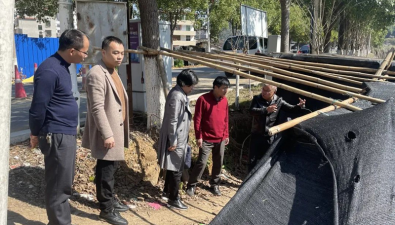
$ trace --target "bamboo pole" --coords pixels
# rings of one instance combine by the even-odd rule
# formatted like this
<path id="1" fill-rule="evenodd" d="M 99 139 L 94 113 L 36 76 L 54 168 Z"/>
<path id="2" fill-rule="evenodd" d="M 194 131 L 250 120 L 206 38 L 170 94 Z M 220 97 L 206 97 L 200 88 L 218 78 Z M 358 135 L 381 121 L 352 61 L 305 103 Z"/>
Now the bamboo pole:
<path id="1" fill-rule="evenodd" d="M 352 105 L 345 104 L 337 100 L 326 97 L 316 94 L 309 92 L 287 85 L 283 84 L 270 80 L 250 75 L 246 73 L 238 71 L 237 69 L 230 69 L 226 67 L 216 65 L 212 63 L 205 62 L 205 61 L 181 55 L 162 51 L 158 51 L 144 47 L 140 47 L 141 49 L 146 50 L 160 54 L 172 57 L 202 64 L 212 68 L 240 75 L 240 76 L 251 79 L 257 81 L 266 83 L 291 92 L 299 94 L 303 96 L 318 100 L 331 104 L 338 105 L 353 111 L 358 111 L 363 109 Z"/>
<path id="2" fill-rule="evenodd" d="M 324 113 L 336 110 L 338 107 L 332 105 L 327 107 L 297 118 L 296 118 L 292 120 L 281 124 L 270 128 L 268 132 L 270 136 L 272 136 L 278 133 L 293 127 L 301 123 L 302 122 L 315 117 L 321 114 L 325 114 Z M 347 104 L 351 104 L 355 102 L 357 100 L 354 98 L 350 98 L 343 101 L 342 102 L 342 103 Z"/>
<path id="3" fill-rule="evenodd" d="M 342 75 L 334 74 L 332 75 L 343 77 L 345 78 L 354 80 L 358 81 L 367 82 L 383 82 L 380 80 L 376 80 L 365 78 L 355 77 L 347 75 Z"/>
<path id="4" fill-rule="evenodd" d="M 350 71 L 365 72 L 373 74 L 378 71 L 376 69 L 364 67 L 358 67 L 339 65 L 329 64 L 312 62 L 300 61 L 288 59 L 274 58 L 269 56 L 261 55 L 254 55 L 254 57 L 261 58 L 270 58 L 271 60 L 287 62 L 294 62 L 296 61 L 301 64 L 313 66 L 317 66 L 324 67 L 332 69 Z M 226 52 L 218 51 L 217 52 L 225 53 Z M 233 54 L 241 54 L 239 53 L 230 53 Z"/>
<path id="5" fill-rule="evenodd" d="M 343 77 L 335 76 L 331 75 L 330 73 L 318 71 L 307 68 L 303 66 L 302 67 L 289 64 L 290 65 L 275 63 L 277 62 L 259 62 L 259 60 L 248 60 L 254 62 L 265 63 L 269 65 L 271 65 L 275 67 L 280 68 L 297 71 L 309 73 L 317 75 L 323 77 L 325 77 L 342 81 L 358 85 L 362 85 L 362 82 L 357 81 L 348 79 Z"/>
<path id="6" fill-rule="evenodd" d="M 324 77 L 328 77 L 329 78 L 343 81 L 354 84 L 361 85 L 362 85 L 362 82 L 360 82 L 341 77 L 330 75 L 332 73 L 323 72 L 311 69 L 305 66 L 299 66 L 295 64 L 284 64 L 273 61 L 266 61 L 251 59 L 248 60 L 252 62 L 262 63 L 274 66 L 275 67 L 287 69 L 296 71 L 300 71 L 309 73 L 317 75 Z M 239 56 L 236 56 L 234 57 L 246 59 L 244 58 L 246 57 Z"/>
<path id="7" fill-rule="evenodd" d="M 125 49 L 124 52 L 127 53 L 132 53 L 144 55 L 157 55 L 157 53 L 150 51 L 149 53 L 148 51 L 146 52 L 141 50 Z M 93 51 L 94 52 L 102 50 L 102 48 L 95 46 L 92 47 Z"/>
<path id="8" fill-rule="evenodd" d="M 393 60 L 395 56 L 395 50 L 393 50 L 392 53 L 391 59 L 387 65 L 385 69 L 386 72 L 390 67 Z"/>
<path id="9" fill-rule="evenodd" d="M 331 73 L 349 75 L 371 78 L 379 78 L 382 76 L 380 76 L 369 74 L 359 72 L 331 69 L 323 67 L 319 67 L 302 65 L 297 65 L 302 61 L 296 61 L 298 64 L 296 64 L 294 59 L 293 63 L 287 63 L 283 65 L 288 65 L 289 67 L 300 68 L 310 69 L 315 71 L 319 71 Z M 254 62 L 265 63 L 271 62 L 272 65 L 277 65 L 280 63 L 276 63 L 275 60 L 263 60 L 261 59 L 257 60 L 256 57 L 252 57 L 254 58 L 249 58 L 250 61 L 254 60 Z M 224 54 L 231 55 L 239 55 L 236 57 L 241 57 L 245 59 L 249 57 L 248 55 L 241 56 L 241 54 L 238 54 L 225 52 Z M 386 79 L 395 80 L 395 77 L 389 77 Z"/>
<path id="10" fill-rule="evenodd" d="M 393 76 L 395 76 L 395 71 L 387 71 L 389 70 L 385 71 L 384 70 L 385 74 Z"/>
<path id="11" fill-rule="evenodd" d="M 247 70 L 261 74 L 268 75 L 284 80 L 289 81 L 296 83 L 301 84 L 319 89 L 350 96 L 352 97 L 356 97 L 376 103 L 381 103 L 385 102 L 384 100 L 375 98 L 368 96 L 363 95 L 353 92 L 351 92 L 337 88 L 324 85 L 313 82 L 307 81 L 292 77 L 289 77 L 272 72 L 268 71 L 264 71 L 259 69 L 254 68 L 240 65 L 241 64 L 236 64 L 224 62 L 220 62 L 215 60 L 205 58 L 198 56 L 191 56 L 190 54 L 182 53 L 178 53 L 178 54 L 189 57 L 199 60 L 206 60 L 207 62 L 220 64 L 221 65 L 225 65 L 230 67 L 234 67 L 239 70 L 241 69 L 246 70 Z M 355 89 L 358 91 L 362 91 L 362 89 Z"/>
<path id="12" fill-rule="evenodd" d="M 243 60 L 237 59 L 233 57 L 229 57 L 225 56 L 210 54 L 204 54 L 187 51 L 178 51 L 182 54 L 195 55 L 199 55 L 211 58 L 230 61 L 237 63 L 241 63 L 245 65 L 251 66 L 276 72 L 290 76 L 316 82 L 317 83 L 324 84 L 328 86 L 336 87 L 337 88 L 359 93 L 363 91 L 363 89 L 340 84 L 333 82 L 314 77 L 302 74 L 289 71 L 270 66 L 268 66 Z M 166 50 L 166 51 L 176 53 L 176 51 L 169 50 L 167 49 L 163 49 Z M 251 71 L 250 69 L 246 69 L 247 71 Z M 254 72 L 256 72 L 255 69 Z"/>
<path id="13" fill-rule="evenodd" d="M 393 49 L 390 50 L 392 51 L 388 53 L 385 59 L 381 64 L 379 68 L 375 74 L 376 76 L 380 76 L 381 78 L 382 74 L 382 73 L 387 65 L 389 63 L 392 56 Z M 378 80 L 378 78 L 374 78 L 374 80 Z"/>
<path id="14" fill-rule="evenodd" d="M 296 60 L 285 59 L 275 58 L 269 56 L 261 55 L 256 55 L 255 57 L 259 58 L 260 57 L 269 58 L 268 60 L 270 59 L 280 61 L 294 62 L 296 61 L 301 64 L 315 66 L 322 66 L 327 68 L 345 70 L 356 71 L 369 73 L 374 74 L 377 72 L 377 69 L 370 68 L 364 67 L 355 67 L 338 65 L 330 64 L 319 63 L 302 61 Z M 387 67 L 383 72 L 383 74 L 394 76 L 395 76 L 395 71 L 388 71 L 389 67 Z M 223 54 L 225 52 L 219 51 L 215 51 Z M 395 57 L 395 53 L 394 51 L 394 56 L 392 57 Z"/>
<path id="15" fill-rule="evenodd" d="M 275 63 L 273 64 L 276 64 L 276 67 L 270 67 L 270 71 L 273 68 L 278 68 L 291 69 L 297 71 L 301 71 L 303 72 L 315 74 L 319 76 L 324 77 L 330 78 L 336 80 L 343 81 L 349 83 L 358 85 L 362 85 L 362 82 L 346 78 L 337 76 L 334 76 L 333 74 L 316 71 L 307 69 L 294 67 Z M 237 60 L 233 58 L 235 57 L 226 57 L 227 59 L 225 60 L 230 61 Z M 215 54 L 211 54 L 203 53 L 199 52 L 198 54 L 204 54 L 217 56 Z M 257 67 L 263 68 L 264 65 L 260 64 L 254 64 L 256 65 L 260 65 Z M 253 62 L 257 60 L 251 60 L 247 63 L 250 64 L 250 62 Z M 190 51 L 186 51 L 180 50 L 179 51 L 184 52 L 188 52 Z M 303 74 L 304 76 L 313 77 L 308 75 L 307 75 Z M 338 85 L 341 85 L 334 82 L 332 82 Z M 350 86 L 345 85 L 345 86 L 349 87 Z M 246 61 L 242 60 L 245 62 L 248 62 Z M 269 65 L 271 64 L 270 62 Z"/>
<path id="16" fill-rule="evenodd" d="M 386 69 L 390 68 L 391 64 L 393 60 L 393 58 L 395 54 L 394 48 L 390 49 L 392 50 L 392 53 L 387 64 L 388 65 L 386 65 L 384 70 L 388 70 Z M 386 79 L 378 79 L 381 81 L 386 81 Z M 382 76 L 387 77 L 390 75 L 387 74 Z"/>

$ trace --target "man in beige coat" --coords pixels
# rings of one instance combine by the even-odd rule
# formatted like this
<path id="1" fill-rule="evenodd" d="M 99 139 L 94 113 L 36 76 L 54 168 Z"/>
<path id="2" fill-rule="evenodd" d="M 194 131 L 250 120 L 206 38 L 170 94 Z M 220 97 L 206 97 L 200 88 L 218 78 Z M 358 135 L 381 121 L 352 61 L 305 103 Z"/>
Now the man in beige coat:
<path id="1" fill-rule="evenodd" d="M 128 97 L 121 80 L 115 68 L 121 64 L 124 56 L 124 47 L 122 41 L 116 37 L 110 36 L 105 38 L 102 44 L 102 60 L 90 70 L 87 76 L 86 86 L 87 96 L 87 115 L 84 133 L 82 143 L 82 147 L 91 149 L 93 158 L 94 156 L 97 160 L 95 181 L 96 183 L 96 191 L 101 210 L 99 218 L 111 224 L 120 225 L 129 224 L 118 212 L 128 211 L 128 207 L 118 202 L 115 197 L 114 190 L 114 173 L 119 165 L 119 161 L 124 161 L 124 148 L 129 148 Z"/>

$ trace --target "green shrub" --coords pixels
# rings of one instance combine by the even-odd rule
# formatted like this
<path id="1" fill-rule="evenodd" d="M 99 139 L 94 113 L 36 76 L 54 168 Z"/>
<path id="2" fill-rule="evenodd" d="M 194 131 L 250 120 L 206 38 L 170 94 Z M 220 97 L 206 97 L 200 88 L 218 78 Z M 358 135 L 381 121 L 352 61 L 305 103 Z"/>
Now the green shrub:
<path id="1" fill-rule="evenodd" d="M 175 59 L 174 62 L 174 66 L 177 67 L 183 67 L 184 65 L 184 61 L 180 59 Z"/>

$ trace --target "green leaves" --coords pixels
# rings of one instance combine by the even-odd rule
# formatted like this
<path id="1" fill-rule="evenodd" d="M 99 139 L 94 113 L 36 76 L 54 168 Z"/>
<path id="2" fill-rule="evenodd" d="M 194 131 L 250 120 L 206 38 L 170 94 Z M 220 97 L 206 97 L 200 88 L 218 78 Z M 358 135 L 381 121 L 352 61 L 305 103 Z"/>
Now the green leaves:
<path id="1" fill-rule="evenodd" d="M 28 16 L 35 16 L 39 20 L 45 20 L 45 16 L 53 17 L 57 14 L 58 10 L 58 1 L 56 0 L 16 0 L 15 3 L 15 7 L 17 12 L 21 17 Z"/>

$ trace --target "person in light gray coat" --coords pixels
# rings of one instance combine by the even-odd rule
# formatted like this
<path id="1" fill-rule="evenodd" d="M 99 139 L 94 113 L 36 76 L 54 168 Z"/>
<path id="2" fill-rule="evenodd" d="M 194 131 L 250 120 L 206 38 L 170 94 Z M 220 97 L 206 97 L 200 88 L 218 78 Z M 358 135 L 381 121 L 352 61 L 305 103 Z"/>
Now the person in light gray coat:
<path id="1" fill-rule="evenodd" d="M 178 195 L 182 173 L 184 169 L 186 156 L 188 145 L 188 140 L 190 125 L 190 123 L 192 116 L 189 106 L 189 100 L 187 96 L 193 90 L 194 86 L 198 83 L 198 79 L 195 73 L 189 69 L 184 69 L 177 77 L 177 84 L 169 93 L 166 100 L 165 111 L 160 134 L 158 150 L 158 159 L 161 169 L 167 170 L 166 174 L 165 187 L 163 191 L 169 195 L 168 207 L 182 210 L 186 210 L 188 207 L 181 202 Z"/>
<path id="2" fill-rule="evenodd" d="M 114 187 L 115 183 L 114 175 L 121 162 L 125 160 L 124 151 L 129 148 L 129 126 L 128 97 L 116 68 L 121 65 L 124 55 L 124 46 L 122 42 L 119 38 L 112 36 L 107 36 L 102 43 L 102 60 L 88 72 L 86 85 L 87 93 L 87 114 L 84 133 L 83 132 L 82 147 L 90 149 L 93 157 L 97 159 L 95 174 L 96 193 L 99 204 L 100 211 L 99 218 L 111 224 L 118 225 L 127 225 L 128 221 L 121 216 L 119 212 L 129 211 L 129 207 L 116 200 Z"/>

